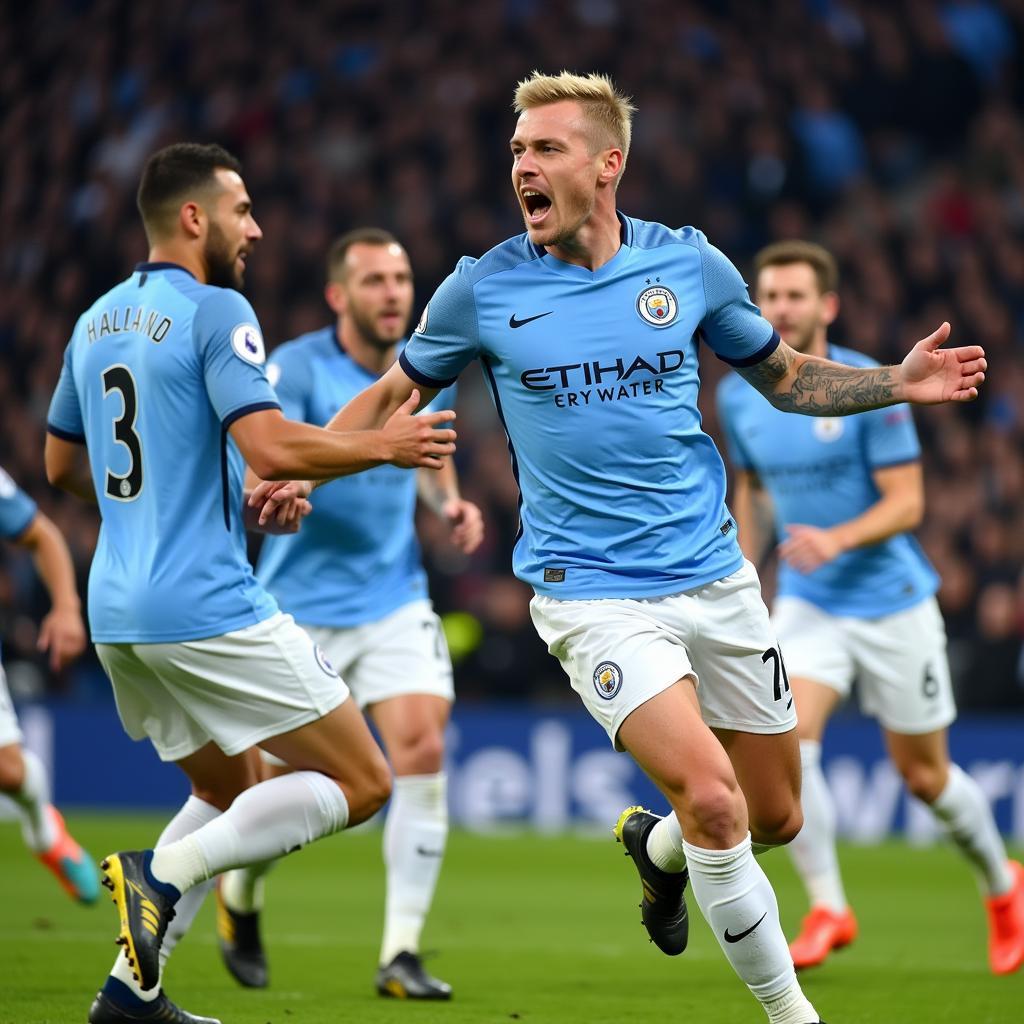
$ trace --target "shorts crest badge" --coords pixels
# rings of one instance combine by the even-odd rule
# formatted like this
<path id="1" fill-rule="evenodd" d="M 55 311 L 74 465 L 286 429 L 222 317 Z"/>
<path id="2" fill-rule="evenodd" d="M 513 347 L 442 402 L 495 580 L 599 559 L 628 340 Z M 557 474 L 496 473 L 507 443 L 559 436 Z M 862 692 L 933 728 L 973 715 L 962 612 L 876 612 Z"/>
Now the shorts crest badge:
<path id="1" fill-rule="evenodd" d="M 639 315 L 644 322 L 659 328 L 670 325 L 676 318 L 678 311 L 678 304 L 675 294 L 669 289 L 659 284 L 645 288 L 639 295 L 636 302 L 636 308 Z"/>
<path id="2" fill-rule="evenodd" d="M 338 676 L 337 672 L 327 657 L 325 653 L 319 644 L 314 644 L 314 652 L 316 660 L 320 668 L 328 675 L 332 677 Z"/>
<path id="3" fill-rule="evenodd" d="M 598 664 L 593 673 L 593 681 L 596 692 L 602 699 L 611 700 L 617 695 L 621 688 L 623 678 L 621 670 L 614 662 L 605 661 Z"/>

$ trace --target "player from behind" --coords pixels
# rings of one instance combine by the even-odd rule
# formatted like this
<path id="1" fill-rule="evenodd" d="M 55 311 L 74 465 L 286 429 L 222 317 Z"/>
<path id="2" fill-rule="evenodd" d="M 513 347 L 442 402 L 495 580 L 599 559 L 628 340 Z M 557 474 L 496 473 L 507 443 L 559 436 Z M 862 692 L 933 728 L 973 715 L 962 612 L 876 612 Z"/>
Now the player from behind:
<path id="1" fill-rule="evenodd" d="M 313 507 L 297 534 L 266 539 L 257 565 L 257 578 L 322 648 L 376 726 L 396 777 L 383 836 L 387 881 L 384 931 L 376 983 L 380 994 L 417 999 L 450 999 L 451 986 L 425 973 L 419 954 L 419 937 L 433 897 L 447 837 L 447 790 L 443 769 L 444 733 L 454 695 L 451 665 L 439 620 L 429 601 L 414 528 L 417 487 L 426 503 L 450 525 L 453 544 L 469 554 L 482 540 L 482 519 L 476 506 L 460 497 L 454 464 L 449 459 L 441 471 L 422 470 L 415 475 L 387 466 L 326 484 L 317 490 Z M 413 298 L 413 276 L 406 252 L 392 235 L 378 228 L 353 230 L 336 241 L 328 254 L 325 296 L 337 319 L 333 324 L 280 346 L 269 359 L 268 374 L 287 417 L 316 425 L 326 424 L 338 409 L 394 364 L 408 327 Z M 243 984 L 261 987 L 267 983 L 267 968 L 259 933 L 260 879 L 268 865 L 256 865 L 226 874 L 218 890 L 220 945 L 229 969 Z M 455 395 L 445 392 L 433 403 L 451 407 Z"/>
<path id="2" fill-rule="evenodd" d="M 346 687 L 310 640 L 255 579 L 245 556 L 245 519 L 256 521 L 261 510 L 242 505 L 244 463 L 269 480 L 291 475 L 324 480 L 390 462 L 408 467 L 431 466 L 453 450 L 453 430 L 433 428 L 455 414 L 412 416 L 413 400 L 380 430 L 344 435 L 285 419 L 265 375 L 263 341 L 253 309 L 240 294 L 246 259 L 261 236 L 236 159 L 219 147 L 177 143 L 149 158 L 137 199 L 150 245 L 149 260 L 90 307 L 76 325 L 50 409 L 45 461 L 50 481 L 97 503 L 103 520 L 89 583 L 89 618 L 97 653 L 111 679 L 122 723 L 133 738 L 149 737 L 161 759 L 178 763 L 192 782 L 192 795 L 161 835 L 155 850 L 115 853 L 103 863 L 120 917 L 121 956 L 89 1011 L 92 1024 L 134 1020 L 203 1021 L 173 1005 L 159 987 L 168 925 L 177 914 L 171 942 L 184 930 L 199 905 L 206 881 L 225 870 L 283 854 L 369 817 L 390 795 L 390 771 Z M 258 783 L 249 751 L 256 744 L 304 770 Z M 306 503 L 297 498 L 276 510 L 275 521 L 290 529 Z"/>
<path id="3" fill-rule="evenodd" d="M 804 826 L 789 848 L 812 905 L 790 949 L 797 968 L 816 965 L 857 936 L 857 922 L 846 900 L 835 849 L 835 812 L 820 764 L 821 742 L 827 720 L 856 678 L 863 709 L 880 720 L 890 756 L 912 793 L 926 803 L 982 879 L 989 916 L 990 968 L 999 975 L 1017 970 L 1024 959 L 1024 867 L 1008 859 L 985 796 L 975 782 L 948 758 L 947 729 L 955 717 L 944 629 L 935 596 L 938 578 L 909 531 L 918 525 L 925 510 L 920 451 L 909 407 L 883 408 L 840 420 L 784 417 L 736 375 L 729 376 L 718 387 L 718 405 L 736 475 L 735 509 L 743 551 L 755 563 L 763 554 L 772 528 L 766 525 L 774 508 L 781 563 L 773 620 L 786 660 L 799 718 Z M 795 351 L 862 367 L 876 366 L 869 358 L 828 342 L 827 329 L 838 313 L 837 274 L 834 258 L 819 245 L 802 241 L 783 241 L 767 247 L 756 256 L 756 297 L 763 314 Z"/>
<path id="4" fill-rule="evenodd" d="M 519 118 L 511 140 L 512 182 L 527 230 L 477 259 L 463 259 L 435 294 L 398 363 L 332 420 L 334 429 L 368 429 L 384 421 L 418 387 L 429 397 L 478 357 L 506 430 L 522 494 L 521 531 L 513 558 L 515 573 L 534 587 L 533 622 L 595 718 L 656 782 L 674 811 L 664 820 L 630 807 L 616 827 L 643 879 L 643 918 L 654 941 L 668 953 L 681 953 L 688 937 L 683 874 L 688 867 L 694 895 L 731 964 L 775 1024 L 806 1024 L 820 1020 L 797 982 L 770 883 L 754 859 L 752 846 L 785 843 L 800 830 L 799 754 L 791 699 L 755 572 L 742 556 L 725 499 L 724 466 L 697 413 L 697 343 L 702 339 L 782 409 L 832 416 L 908 400 L 927 402 L 973 399 L 985 365 L 980 347 L 940 351 L 948 325 L 918 344 L 900 367 L 853 369 L 793 352 L 757 312 L 735 267 L 694 228 L 673 229 L 617 214 L 614 195 L 628 154 L 632 108 L 604 76 L 534 75 L 516 89 Z"/>
<path id="5" fill-rule="evenodd" d="M 16 803 L 25 843 L 45 867 L 51 870 L 67 893 L 82 903 L 94 903 L 99 893 L 99 876 L 94 862 L 69 833 L 59 812 L 50 801 L 50 783 L 45 766 L 33 752 L 22 747 L 22 736 L 10 697 L 2 667 L 0 667 L 0 792 Z M 50 668 L 57 672 L 85 650 L 86 638 L 71 556 L 66 543 L 55 525 L 0 467 L 0 536 L 29 551 L 51 600 L 51 609 L 40 625 L 38 648 L 49 653 Z"/>

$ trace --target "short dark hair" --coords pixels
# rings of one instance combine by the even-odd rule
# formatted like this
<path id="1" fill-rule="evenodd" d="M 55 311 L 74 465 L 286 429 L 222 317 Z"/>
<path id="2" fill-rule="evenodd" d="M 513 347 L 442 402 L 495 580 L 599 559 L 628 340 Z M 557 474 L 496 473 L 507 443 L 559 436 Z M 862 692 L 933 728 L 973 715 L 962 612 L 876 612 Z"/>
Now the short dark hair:
<path id="1" fill-rule="evenodd" d="M 336 281 L 344 278 L 344 262 L 351 247 L 357 244 L 383 246 L 392 244 L 401 245 L 397 238 L 388 230 L 376 227 L 361 227 L 349 231 L 337 238 L 329 248 L 326 260 L 326 273 L 328 281 Z"/>
<path id="2" fill-rule="evenodd" d="M 137 204 L 149 239 L 165 233 L 172 215 L 177 212 L 177 208 L 191 191 L 210 187 L 217 169 L 225 169 L 241 173 L 240 161 L 218 144 L 175 143 L 159 150 L 149 158 L 144 169 L 137 194 Z"/>
<path id="3" fill-rule="evenodd" d="M 838 269 L 835 259 L 829 251 L 820 245 L 809 241 L 793 239 L 773 243 L 760 250 L 755 257 L 755 270 L 758 275 L 765 267 L 804 263 L 808 264 L 814 272 L 820 294 L 837 291 L 838 285 Z"/>

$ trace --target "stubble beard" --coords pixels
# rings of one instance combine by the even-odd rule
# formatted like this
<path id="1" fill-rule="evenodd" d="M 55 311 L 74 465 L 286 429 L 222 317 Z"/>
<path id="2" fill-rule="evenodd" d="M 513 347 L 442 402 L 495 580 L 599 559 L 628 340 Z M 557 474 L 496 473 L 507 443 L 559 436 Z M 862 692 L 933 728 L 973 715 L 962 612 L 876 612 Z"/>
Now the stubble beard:
<path id="1" fill-rule="evenodd" d="M 215 223 L 211 221 L 204 254 L 208 278 L 207 284 L 241 291 L 244 284 L 244 269 L 240 270 L 236 269 L 237 251 L 233 252 L 222 229 Z"/>

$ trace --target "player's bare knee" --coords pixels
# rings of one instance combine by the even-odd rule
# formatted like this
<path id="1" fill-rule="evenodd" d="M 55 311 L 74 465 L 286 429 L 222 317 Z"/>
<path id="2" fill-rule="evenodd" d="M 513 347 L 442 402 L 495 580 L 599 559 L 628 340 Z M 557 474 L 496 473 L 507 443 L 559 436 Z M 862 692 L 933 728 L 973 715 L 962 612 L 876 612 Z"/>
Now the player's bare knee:
<path id="1" fill-rule="evenodd" d="M 396 775 L 420 775 L 435 774 L 443 768 L 444 748 L 443 732 L 436 729 L 429 729 L 417 733 L 398 746 L 392 748 L 389 752 Z"/>
<path id="2" fill-rule="evenodd" d="M 392 774 L 388 764 L 382 755 L 371 759 L 360 773 L 359 778 L 350 784 L 348 795 L 350 806 L 350 825 L 367 819 L 377 812 L 388 800 L 392 791 Z"/>
<path id="3" fill-rule="evenodd" d="M 718 844 L 729 846 L 739 841 L 743 815 L 742 808 L 742 796 L 737 786 L 722 782 L 710 781 L 692 789 L 686 798 L 687 816 L 692 824 L 694 831 Z"/>
<path id="4" fill-rule="evenodd" d="M 24 764 L 19 747 L 15 745 L 0 747 L 0 792 L 15 793 L 20 790 L 24 782 Z"/>
<path id="5" fill-rule="evenodd" d="M 901 765 L 900 770 L 906 785 L 911 794 L 928 804 L 933 803 L 944 789 L 948 774 L 947 768 L 943 765 L 935 765 L 927 763 L 913 763 L 906 765 Z"/>
<path id="6" fill-rule="evenodd" d="M 751 816 L 750 827 L 751 835 L 754 842 L 770 846 L 779 846 L 787 844 L 795 838 L 803 826 L 803 817 L 802 808 L 798 801 L 777 809 L 775 813 L 760 813 L 756 816 Z"/>

